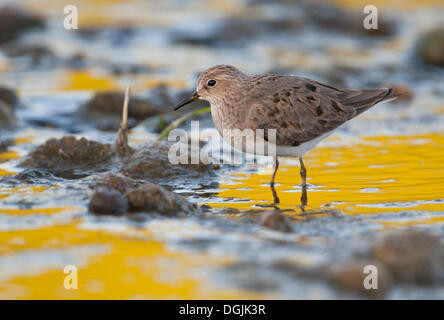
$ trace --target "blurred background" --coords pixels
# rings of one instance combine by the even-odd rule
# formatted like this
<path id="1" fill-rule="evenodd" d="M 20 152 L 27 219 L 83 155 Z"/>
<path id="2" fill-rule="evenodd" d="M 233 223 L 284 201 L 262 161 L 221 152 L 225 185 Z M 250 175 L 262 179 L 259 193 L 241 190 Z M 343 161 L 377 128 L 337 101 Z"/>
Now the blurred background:
<path id="1" fill-rule="evenodd" d="M 442 298 L 444 197 L 442 193 L 444 145 L 444 4 L 443 0 L 327 1 L 254 0 L 177 0 L 155 1 L 129 0 L 0 0 L 0 240 L 0 298 L 360 298 L 364 297 L 413 298 Z M 223 167 L 214 180 L 203 180 L 197 189 L 169 180 L 171 189 L 182 194 L 222 221 L 153 219 L 141 226 L 128 221 L 94 220 L 87 213 L 86 181 L 78 183 L 35 174 L 12 184 L 8 179 L 22 171 L 17 165 L 27 153 L 50 138 L 72 134 L 103 142 L 113 142 L 121 120 L 122 93 L 126 86 L 132 86 L 133 92 L 129 115 L 130 143 L 136 146 L 156 137 L 173 120 L 185 113 L 171 111 L 176 102 L 194 88 L 198 73 L 216 64 L 232 64 L 250 75 L 269 72 L 307 77 L 338 87 L 361 88 L 393 87 L 401 96 L 395 102 L 377 106 L 343 127 L 308 156 L 306 162 L 310 179 L 309 210 L 319 210 L 319 215 L 309 217 L 299 211 L 299 169 L 296 162 L 284 159 L 277 189 L 281 199 L 281 207 L 292 220 L 292 236 L 280 232 L 279 222 L 274 222 L 272 231 L 257 227 L 259 204 L 270 201 L 271 195 L 267 183 L 271 169 L 270 165 L 238 168 L 238 173 Z M 385 288 L 377 296 L 362 290 L 359 276 L 364 259 L 381 266 Z M 77 263 L 82 270 L 81 291 L 63 290 L 61 267 L 67 263 Z M 364 7 L 370 4 L 378 8 L 378 30 L 364 30 Z M 389 232 L 414 226 L 426 233 L 411 236 L 407 233 L 378 244 L 374 242 Z M 74 5 L 78 10 L 78 30 L 64 29 L 66 5 Z M 213 127 L 209 113 L 198 116 L 202 127 Z M 194 110 L 208 105 L 200 101 L 186 110 Z M 386 256 L 395 257 L 404 264 L 397 265 Z M 408 256 L 412 252 L 424 252 L 423 257 Z M 419 246 L 413 249 L 402 247 L 402 243 Z M 411 265 L 407 275 L 400 270 Z"/>
<path id="2" fill-rule="evenodd" d="M 123 90 L 124 86 L 131 85 L 134 92 L 143 94 L 167 113 L 184 91 L 193 89 L 198 73 L 215 64 L 231 64 L 250 74 L 271 72 L 309 77 L 341 87 L 371 88 L 393 86 L 402 94 L 405 101 L 421 101 L 420 109 L 427 114 L 418 114 L 415 121 L 425 117 L 433 121 L 435 112 L 442 112 L 437 94 L 443 74 L 442 1 L 377 1 L 373 3 L 378 10 L 378 30 L 365 30 L 363 26 L 365 1 L 266 1 L 258 0 L 240 1 L 107 1 L 103 0 L 79 1 L 39 1 L 25 0 L 8 2 L 2 0 L 0 34 L 0 65 L 2 85 L 12 87 L 24 98 L 34 96 L 32 103 L 37 105 L 42 96 L 71 95 L 66 107 L 53 109 L 48 113 L 71 110 L 69 105 L 78 104 L 97 91 Z M 64 29 L 65 6 L 74 4 L 78 12 L 78 30 Z M 47 112 L 42 120 L 35 114 L 26 114 L 31 122 L 60 126 L 62 119 L 49 117 Z M 102 127 L 115 128 L 110 123 L 100 123 Z M 34 107 L 29 112 L 42 114 Z M 148 113 L 137 120 L 153 114 Z"/>

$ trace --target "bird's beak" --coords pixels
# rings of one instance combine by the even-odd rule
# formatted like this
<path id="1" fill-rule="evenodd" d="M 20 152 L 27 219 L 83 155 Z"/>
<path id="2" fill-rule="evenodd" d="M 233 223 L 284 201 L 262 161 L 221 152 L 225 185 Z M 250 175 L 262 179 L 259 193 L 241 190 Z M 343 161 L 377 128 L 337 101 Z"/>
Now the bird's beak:
<path id="1" fill-rule="evenodd" d="M 188 97 L 179 103 L 174 109 L 174 111 L 175 111 L 188 104 L 200 98 L 196 90 L 194 93 L 193 93 Z"/>

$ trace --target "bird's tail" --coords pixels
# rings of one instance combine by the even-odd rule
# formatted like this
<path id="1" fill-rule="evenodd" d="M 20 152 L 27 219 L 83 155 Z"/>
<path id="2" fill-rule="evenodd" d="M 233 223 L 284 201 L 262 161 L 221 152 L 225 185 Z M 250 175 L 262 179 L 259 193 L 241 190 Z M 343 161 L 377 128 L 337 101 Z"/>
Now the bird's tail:
<path id="1" fill-rule="evenodd" d="M 376 104 L 382 102 L 386 102 L 391 101 L 397 98 L 400 94 L 395 93 L 393 89 L 389 88 L 384 88 L 380 89 L 360 90 L 346 90 L 344 95 L 341 100 L 341 103 L 346 106 L 351 107 L 357 111 L 357 115 L 367 110 Z"/>

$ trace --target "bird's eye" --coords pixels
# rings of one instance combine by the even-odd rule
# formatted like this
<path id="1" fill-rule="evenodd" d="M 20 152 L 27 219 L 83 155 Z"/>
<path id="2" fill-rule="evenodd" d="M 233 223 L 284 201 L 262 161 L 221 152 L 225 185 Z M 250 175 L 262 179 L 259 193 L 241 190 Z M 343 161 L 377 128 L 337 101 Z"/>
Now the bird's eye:
<path id="1" fill-rule="evenodd" d="M 208 79 L 207 86 L 210 87 L 214 87 L 216 84 L 216 80 L 212 79 L 210 79 L 209 81 Z"/>

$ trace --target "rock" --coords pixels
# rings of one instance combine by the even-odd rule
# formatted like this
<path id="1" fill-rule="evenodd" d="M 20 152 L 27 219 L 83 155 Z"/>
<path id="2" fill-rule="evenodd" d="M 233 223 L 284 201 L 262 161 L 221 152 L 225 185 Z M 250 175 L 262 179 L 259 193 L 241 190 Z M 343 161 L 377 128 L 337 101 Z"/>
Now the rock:
<path id="1" fill-rule="evenodd" d="M 156 213 L 170 217 L 181 217 L 190 215 L 199 211 L 196 205 L 191 203 L 181 196 L 173 192 L 168 191 L 159 185 L 151 183 L 146 183 L 126 193 L 131 211 L 142 211 L 150 213 Z"/>
<path id="2" fill-rule="evenodd" d="M 393 283 L 390 271 L 382 264 L 372 260 L 354 259 L 355 260 L 348 261 L 344 263 L 340 263 L 329 266 L 325 272 L 327 279 L 335 285 L 344 290 L 362 294 L 369 296 L 382 296 L 391 288 Z M 371 274 L 369 273 L 364 273 L 364 268 L 370 265 L 375 266 L 377 271 L 377 289 L 369 289 L 364 287 L 364 279 Z M 369 281 L 369 284 L 376 285 L 376 284 Z"/>
<path id="3" fill-rule="evenodd" d="M 272 19 L 266 18 L 246 19 L 234 18 L 234 17 L 223 20 L 219 24 L 214 26 L 207 32 L 192 33 L 183 31 L 177 32 L 173 35 L 174 41 L 181 44 L 207 46 L 243 45 L 246 40 L 251 40 L 252 37 L 262 36 L 268 34 L 273 34 L 285 32 L 291 32 L 297 30 L 302 26 L 298 19 Z"/>
<path id="4" fill-rule="evenodd" d="M 256 292 L 260 292 L 275 291 L 279 289 L 279 283 L 276 278 L 271 273 L 270 275 L 270 270 L 265 269 L 262 265 L 254 261 L 238 261 L 240 262 L 235 262 L 224 267 L 224 270 L 228 272 L 228 279 L 233 283 L 242 288 Z"/>
<path id="5" fill-rule="evenodd" d="M 436 283 L 442 277 L 444 270 L 444 246 L 438 237 L 430 234 L 425 231 L 412 229 L 388 235 L 370 249 L 373 259 L 384 265 L 393 275 L 394 279 L 399 281 L 419 284 L 423 285 Z"/>
<path id="6" fill-rule="evenodd" d="M 117 136 L 115 143 L 115 148 L 118 156 L 121 157 L 127 157 L 134 153 L 134 149 L 129 146 L 128 139 L 128 128 L 124 128 L 120 127 L 118 131 Z"/>
<path id="7" fill-rule="evenodd" d="M 117 157 L 114 145 L 100 143 L 82 138 L 78 139 L 72 136 L 66 136 L 60 139 L 50 139 L 27 155 L 20 165 L 26 168 L 36 168 L 45 169 L 55 176 L 68 179 L 76 179 L 111 170 L 118 171 L 126 177 L 134 179 L 153 180 L 167 184 L 177 184 L 179 177 L 182 184 L 187 178 L 201 178 L 206 174 L 215 174 L 211 171 L 219 167 L 217 165 L 191 164 L 187 165 L 171 164 L 168 158 L 169 147 L 174 143 L 165 141 L 152 141 L 136 150 L 131 149 L 131 153 L 123 157 Z"/>
<path id="8" fill-rule="evenodd" d="M 94 214 L 99 215 L 105 215 L 120 216 L 124 215 L 127 211 L 129 206 L 126 198 L 118 191 L 112 188 L 108 187 L 98 187 L 95 191 L 90 201 L 89 206 L 89 211 Z"/>
<path id="9" fill-rule="evenodd" d="M 46 62 L 50 65 L 54 65 L 54 63 L 56 56 L 50 49 L 45 46 L 41 45 L 29 45 L 17 44 L 16 43 L 3 47 L 3 51 L 10 57 L 16 58 L 17 57 L 26 57 L 30 59 L 30 66 L 40 65 Z"/>
<path id="10" fill-rule="evenodd" d="M 107 173 L 102 175 L 95 179 L 94 184 L 95 187 L 101 187 L 112 188 L 118 191 L 124 195 L 132 189 L 138 187 L 134 180 L 123 175 L 118 173 Z"/>
<path id="11" fill-rule="evenodd" d="M 6 129 L 10 127 L 15 123 L 15 119 L 13 109 L 11 106 L 2 101 L 0 101 L 0 130 L 2 129 Z"/>
<path id="12" fill-rule="evenodd" d="M 444 67 L 444 29 L 437 29 L 421 35 L 416 46 L 416 53 L 420 59 L 423 63 L 437 66 Z"/>
<path id="13" fill-rule="evenodd" d="M 396 32 L 396 25 L 394 21 L 389 20 L 386 16 L 380 15 L 378 17 L 378 28 L 368 30 L 364 28 L 363 23 L 365 16 L 362 12 L 351 12 L 342 10 L 330 4 L 313 4 L 308 2 L 305 8 L 307 20 L 310 23 L 314 23 L 328 31 L 338 31 L 351 34 L 371 36 L 393 36 Z"/>
<path id="14" fill-rule="evenodd" d="M 118 75 L 119 76 L 125 74 L 136 74 L 149 73 L 151 70 L 147 67 L 142 65 L 134 64 L 116 64 L 110 66 L 111 71 L 114 75 Z"/>
<path id="15" fill-rule="evenodd" d="M 16 39 L 19 35 L 25 31 L 35 28 L 42 27 L 44 23 L 43 19 L 33 15 L 25 12 L 18 8 L 9 6 L 5 6 L 0 9 L 0 44 Z"/>
<path id="16" fill-rule="evenodd" d="M 124 95 L 119 92 L 98 92 L 88 101 L 79 108 L 78 114 L 81 120 L 91 122 L 100 130 L 107 131 L 115 131 L 119 129 L 121 124 Z M 146 100 L 131 97 L 129 104 L 127 128 L 131 129 L 133 127 L 143 120 L 162 113 L 163 111 L 160 107 Z"/>
<path id="17" fill-rule="evenodd" d="M 0 130 L 10 128 L 15 122 L 14 110 L 18 100 L 18 98 L 13 90 L 5 87 L 0 87 Z"/>
<path id="18" fill-rule="evenodd" d="M 113 114 L 121 118 L 124 98 L 124 95 L 119 92 L 101 92 L 96 94 L 85 104 L 86 112 L 96 112 L 104 114 Z M 133 119 L 140 120 L 159 114 L 163 112 L 161 108 L 145 100 L 132 97 L 129 102 L 128 117 Z"/>
<path id="19" fill-rule="evenodd" d="M 176 96 L 172 94 L 168 86 L 162 84 L 150 89 L 149 96 L 151 101 L 157 105 L 164 107 L 173 106 L 179 101 L 180 101 Z"/>
<path id="20" fill-rule="evenodd" d="M 278 211 L 274 210 L 268 210 L 270 211 L 266 211 L 261 215 L 261 219 L 259 224 L 264 227 L 274 230 L 285 232 L 291 232 L 292 230 L 292 226 L 289 217 L 284 214 L 282 214 Z"/>
<path id="21" fill-rule="evenodd" d="M 78 52 L 76 53 L 75 53 L 71 56 L 65 59 L 65 61 L 66 65 L 72 68 L 77 69 L 81 69 L 86 68 L 88 64 L 87 65 L 88 60 L 87 56 L 84 53 Z"/>
<path id="22" fill-rule="evenodd" d="M 201 177 L 205 174 L 211 174 L 212 170 L 218 168 L 218 166 L 210 165 L 206 165 L 201 163 L 197 164 L 172 164 L 169 160 L 168 155 L 170 148 L 174 143 L 166 141 L 152 141 L 137 150 L 130 156 L 124 159 L 120 171 L 126 175 L 134 179 L 155 180 L 178 177 L 185 178 L 194 178 Z"/>
<path id="23" fill-rule="evenodd" d="M 412 90 L 408 85 L 399 85 L 392 87 L 394 95 L 400 95 L 392 102 L 403 102 L 410 101 L 412 100 L 414 96 L 414 92 Z"/>
<path id="24" fill-rule="evenodd" d="M 7 176 L 5 181 L 15 185 L 24 183 L 29 184 L 38 184 L 51 185 L 61 179 L 56 177 L 46 170 L 44 169 L 40 169 L 30 168 L 32 169 L 27 169 L 13 176 Z"/>
<path id="25" fill-rule="evenodd" d="M 12 107 L 13 107 L 17 104 L 18 100 L 18 98 L 16 94 L 12 89 L 4 87 L 0 87 L 0 101 L 2 101 L 8 105 Z"/>
<path id="26" fill-rule="evenodd" d="M 78 139 L 72 136 L 66 136 L 60 139 L 50 139 L 30 153 L 20 165 L 27 168 L 42 168 L 47 170 L 56 176 L 73 179 L 83 177 L 95 172 L 99 172 L 106 169 L 110 159 L 115 154 L 110 145 L 88 140 L 84 138 Z"/>
<path id="27" fill-rule="evenodd" d="M 0 153 L 5 152 L 7 151 L 9 147 L 13 144 L 13 140 L 8 138 L 1 138 L 0 136 Z"/>
<path id="28" fill-rule="evenodd" d="M 133 212 L 138 212 L 154 214 L 158 214 L 170 217 L 179 217 L 188 216 L 195 213 L 201 213 L 197 206 L 191 203 L 185 198 L 173 192 L 167 190 L 157 184 L 148 182 L 137 182 L 121 174 L 115 173 L 106 173 L 94 179 L 93 187 L 96 191 L 93 196 L 90 203 L 94 203 L 94 208 L 100 208 L 95 211 L 104 212 L 109 212 L 109 208 L 105 205 L 105 199 L 116 192 L 120 195 L 118 198 L 124 197 L 127 205 L 125 212 L 129 210 Z M 120 205 L 119 213 L 125 206 Z M 118 204 L 123 203 L 120 199 Z"/>

